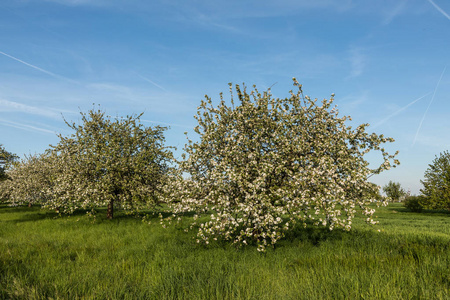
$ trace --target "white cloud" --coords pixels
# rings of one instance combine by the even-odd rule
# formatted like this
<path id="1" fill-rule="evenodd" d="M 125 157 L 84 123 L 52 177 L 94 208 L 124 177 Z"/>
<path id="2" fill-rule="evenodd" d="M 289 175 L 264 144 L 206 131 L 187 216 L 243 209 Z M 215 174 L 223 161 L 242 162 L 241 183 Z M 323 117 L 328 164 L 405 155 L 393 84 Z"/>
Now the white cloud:
<path id="1" fill-rule="evenodd" d="M 4 99 L 0 99 L 0 111 L 5 112 L 18 112 L 30 114 L 34 115 L 38 115 L 55 119 L 59 119 L 61 118 L 60 114 L 55 111 L 51 109 L 47 109 L 35 107 L 20 103 L 6 100 Z"/>
<path id="2" fill-rule="evenodd" d="M 341 98 L 340 97 L 338 108 L 341 109 L 345 110 L 345 115 L 349 114 L 349 113 L 358 109 L 362 105 L 368 102 L 369 100 L 369 91 L 365 90 L 357 94 L 353 94 L 345 96 Z"/>
<path id="3" fill-rule="evenodd" d="M 427 149 L 433 148 L 436 150 L 432 150 L 436 153 L 440 151 L 442 151 L 442 149 L 450 149 L 450 143 L 448 138 L 445 138 L 445 134 L 449 134 L 447 132 L 443 132 L 443 134 L 436 134 L 436 132 L 427 132 L 429 133 L 422 135 L 418 135 L 420 136 L 416 137 L 414 142 L 416 146 L 419 145 L 426 147 L 429 148 Z"/>
<path id="4" fill-rule="evenodd" d="M 128 87 L 121 85 L 109 83 L 90 83 L 92 84 L 88 84 L 87 87 L 103 91 L 108 91 L 117 93 L 122 94 L 129 94 L 131 93 L 131 89 Z"/>
<path id="5" fill-rule="evenodd" d="M 347 77 L 347 79 L 356 77 L 360 76 L 363 72 L 366 64 L 366 60 L 367 60 L 366 56 L 362 53 L 364 51 L 360 48 L 352 48 L 350 51 L 349 55 L 350 69 L 350 73 Z"/>
<path id="6" fill-rule="evenodd" d="M 382 23 L 385 25 L 387 25 L 391 23 L 394 18 L 404 12 L 406 4 L 408 1 L 409 0 L 406 0 L 398 2 L 396 6 L 392 8 L 390 7 L 385 16 L 385 18 Z"/>

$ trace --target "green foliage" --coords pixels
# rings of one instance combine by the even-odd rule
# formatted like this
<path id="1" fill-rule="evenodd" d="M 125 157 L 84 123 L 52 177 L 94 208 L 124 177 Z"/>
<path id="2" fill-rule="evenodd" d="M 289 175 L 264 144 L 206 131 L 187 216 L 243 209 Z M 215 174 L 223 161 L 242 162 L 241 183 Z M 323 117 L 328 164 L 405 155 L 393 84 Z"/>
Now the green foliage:
<path id="1" fill-rule="evenodd" d="M 426 201 L 424 201 L 424 205 L 426 208 L 437 209 L 446 209 L 450 210 L 450 153 L 447 151 L 445 151 L 438 156 L 437 155 L 424 174 L 425 179 L 421 182 L 424 187 L 421 191 L 426 197 Z"/>
<path id="2" fill-rule="evenodd" d="M 8 152 L 0 143 L 0 182 L 7 179 L 8 177 L 6 173 L 6 171 L 10 168 L 14 161 L 18 159 L 18 156 L 10 152 Z"/>
<path id="3" fill-rule="evenodd" d="M 373 199 L 379 201 L 386 201 L 385 197 L 382 196 L 380 192 L 380 187 L 377 185 L 373 183 L 369 183 L 369 187 L 371 184 L 371 188 L 369 189 L 364 193 L 363 192 L 363 197 L 370 199 Z"/>
<path id="4" fill-rule="evenodd" d="M 180 164 L 181 171 L 190 175 L 189 180 L 183 180 L 171 190 L 183 192 L 172 195 L 177 202 L 174 208 L 175 213 L 194 210 L 199 214 L 206 211 L 212 212 L 210 220 L 199 225 L 198 240 L 208 243 L 213 239 L 223 239 L 230 240 L 239 245 L 256 242 L 259 246 L 258 250 L 264 250 L 266 245 L 275 244 L 294 224 L 325 226 L 331 230 L 335 228 L 350 229 L 356 206 L 360 206 L 369 223 L 375 223 L 371 217 L 375 210 L 366 206 L 375 200 L 368 197 L 377 193 L 378 187 L 367 181 L 368 177 L 398 164 L 393 155 L 389 155 L 381 145 L 394 139 L 366 132 L 367 123 L 353 129 L 345 124 L 348 117 L 338 117 L 338 111 L 332 107 L 333 98 L 319 102 L 303 95 L 301 86 L 294 78 L 294 86 L 299 90 L 286 99 L 273 98 L 269 91 L 262 94 L 255 88 L 249 93 L 236 84 L 237 102 L 233 97 L 233 89 L 230 83 L 231 106 L 227 105 L 222 96 L 220 104 L 215 108 L 210 97 L 200 103 L 196 117 L 198 124 L 194 131 L 201 137 L 198 142 L 189 141 L 185 148 L 187 156 Z M 381 151 L 383 163 L 373 170 L 363 156 L 372 150 Z"/>
<path id="5" fill-rule="evenodd" d="M 415 196 L 411 195 L 406 197 L 403 202 L 404 206 L 414 212 L 420 212 L 424 209 L 424 205 L 428 202 L 426 196 L 422 195 Z"/>
<path id="6" fill-rule="evenodd" d="M 402 190 L 400 183 L 389 181 L 389 183 L 384 186 L 383 189 L 383 190 L 386 194 L 389 197 L 394 201 L 399 201 L 401 197 L 405 195 L 406 194 L 404 190 L 403 188 Z"/>

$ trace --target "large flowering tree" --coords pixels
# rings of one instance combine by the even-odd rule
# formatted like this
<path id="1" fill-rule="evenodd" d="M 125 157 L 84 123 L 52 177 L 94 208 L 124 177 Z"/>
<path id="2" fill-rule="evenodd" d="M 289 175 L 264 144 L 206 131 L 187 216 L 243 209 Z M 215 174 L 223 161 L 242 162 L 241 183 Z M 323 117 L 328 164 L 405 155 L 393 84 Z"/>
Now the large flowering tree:
<path id="1" fill-rule="evenodd" d="M 156 126 L 152 128 L 143 126 L 140 122 L 140 115 L 113 119 L 100 110 L 91 110 L 87 114 L 81 113 L 82 124 L 78 125 L 74 123 L 67 123 L 76 133 L 66 137 L 60 135 L 60 141 L 51 151 L 53 168 L 51 192 L 53 207 L 69 213 L 78 208 L 88 209 L 107 205 L 107 218 L 113 218 L 114 207 L 118 206 L 129 211 L 133 211 L 143 207 L 147 208 L 158 203 L 159 194 L 167 175 L 171 169 L 172 153 L 170 148 L 164 146 L 164 127 Z"/>
<path id="2" fill-rule="evenodd" d="M 374 223 L 372 216 L 375 210 L 367 205 L 375 201 L 369 197 L 378 193 L 378 187 L 367 181 L 369 177 L 399 163 L 381 147 L 383 143 L 394 142 L 392 138 L 366 132 L 367 123 L 353 129 L 345 124 L 348 117 L 339 117 L 336 108 L 332 106 L 333 99 L 320 101 L 303 95 L 301 85 L 294 79 L 295 92 L 290 91 L 290 97 L 285 99 L 273 98 L 269 91 L 262 94 L 255 88 L 250 92 L 236 84 L 237 102 L 233 98 L 233 89 L 230 83 L 231 107 L 223 99 L 216 108 L 208 96 L 199 106 L 197 115 L 198 125 L 194 130 L 199 136 L 199 142 L 189 141 L 185 148 L 186 154 L 180 164 L 180 170 L 190 175 L 188 179 L 180 180 L 180 193 L 175 193 L 174 212 L 196 211 L 198 216 L 207 212 L 211 215 L 208 220 L 198 224 L 198 240 L 208 243 L 210 239 L 223 238 L 237 244 L 256 242 L 261 252 L 269 244 L 274 244 L 296 223 L 320 225 L 330 228 L 351 228 L 352 220 L 359 206 L 369 223 Z M 384 163 L 372 169 L 363 156 L 372 150 L 379 150 Z"/>

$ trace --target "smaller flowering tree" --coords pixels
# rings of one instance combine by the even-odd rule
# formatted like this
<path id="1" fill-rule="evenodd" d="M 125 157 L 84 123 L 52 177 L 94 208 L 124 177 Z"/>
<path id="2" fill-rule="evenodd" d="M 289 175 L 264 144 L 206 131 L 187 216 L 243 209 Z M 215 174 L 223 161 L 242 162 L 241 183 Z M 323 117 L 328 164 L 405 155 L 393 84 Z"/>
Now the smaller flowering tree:
<path id="1" fill-rule="evenodd" d="M 82 124 L 66 123 L 75 133 L 67 137 L 60 135 L 60 142 L 51 150 L 54 172 L 52 178 L 52 205 L 63 212 L 70 213 L 79 208 L 89 209 L 104 206 L 108 206 L 107 217 L 113 218 L 114 207 L 119 206 L 128 211 L 136 211 L 143 207 L 147 208 L 158 203 L 159 194 L 167 175 L 171 169 L 170 164 L 173 160 L 170 148 L 164 146 L 164 127 L 157 126 L 153 128 L 143 126 L 140 122 L 140 115 L 113 119 L 101 111 L 90 110 L 87 114 L 81 113 Z"/>
<path id="2" fill-rule="evenodd" d="M 27 156 L 20 161 L 15 163 L 12 169 L 8 173 L 8 179 L 3 183 L 1 193 L 4 198 L 13 206 L 27 204 L 30 206 L 33 204 L 38 204 L 45 206 L 49 204 L 50 199 L 52 182 L 51 180 L 52 174 L 51 162 L 48 152 L 44 154 Z"/>
<path id="3" fill-rule="evenodd" d="M 378 194 L 378 187 L 367 181 L 369 177 L 396 165 L 398 161 L 381 147 L 382 143 L 393 142 L 392 138 L 366 133 L 367 123 L 353 129 L 345 124 L 348 117 L 338 117 L 338 111 L 332 107 L 333 98 L 319 102 L 303 95 L 301 86 L 294 78 L 295 93 L 291 91 L 289 98 L 281 99 L 272 97 L 270 90 L 262 94 L 255 88 L 249 93 L 236 84 L 237 102 L 233 97 L 233 89 L 230 83 L 231 106 L 227 105 L 222 96 L 220 104 L 215 108 L 209 96 L 200 104 L 196 117 L 199 125 L 194 129 L 200 138 L 198 142 L 189 141 L 185 148 L 186 153 L 180 163 L 180 170 L 190 175 L 189 179 L 180 179 L 172 197 L 175 214 L 188 211 L 197 211 L 196 217 L 208 212 L 210 220 L 198 224 L 198 242 L 221 238 L 240 245 L 255 242 L 258 246 L 258 250 L 263 251 L 267 245 L 274 245 L 295 223 L 308 224 L 350 230 L 357 206 L 370 223 L 374 223 L 372 217 L 374 210 L 367 205 L 375 201 L 368 196 Z M 363 156 L 372 150 L 379 150 L 384 162 L 373 170 Z"/>

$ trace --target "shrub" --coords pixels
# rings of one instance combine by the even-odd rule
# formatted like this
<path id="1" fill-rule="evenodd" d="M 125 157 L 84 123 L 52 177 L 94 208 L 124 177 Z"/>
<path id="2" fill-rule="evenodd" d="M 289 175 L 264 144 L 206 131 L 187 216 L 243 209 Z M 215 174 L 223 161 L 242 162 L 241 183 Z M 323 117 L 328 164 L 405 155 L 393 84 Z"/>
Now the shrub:
<path id="1" fill-rule="evenodd" d="M 414 212 L 421 212 L 424 208 L 424 203 L 428 202 L 427 201 L 427 197 L 423 195 L 417 195 L 419 196 L 412 195 L 411 196 L 407 196 L 403 202 L 404 206 L 410 210 Z"/>

